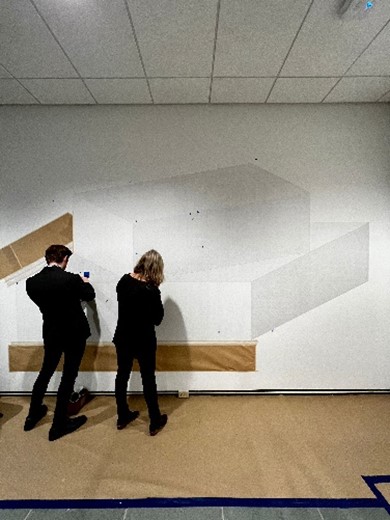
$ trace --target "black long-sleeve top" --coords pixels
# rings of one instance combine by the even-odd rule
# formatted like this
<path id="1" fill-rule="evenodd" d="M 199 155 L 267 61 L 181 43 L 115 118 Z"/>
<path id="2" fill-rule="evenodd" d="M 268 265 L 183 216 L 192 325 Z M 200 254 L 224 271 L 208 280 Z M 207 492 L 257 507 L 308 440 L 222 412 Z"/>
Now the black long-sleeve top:
<path id="1" fill-rule="evenodd" d="M 159 288 L 146 282 L 137 279 L 126 273 L 119 281 L 116 288 L 118 304 L 118 320 L 113 340 L 114 344 L 131 342 L 132 339 L 150 341 L 155 342 L 155 327 L 161 323 L 164 315 L 164 311 Z"/>

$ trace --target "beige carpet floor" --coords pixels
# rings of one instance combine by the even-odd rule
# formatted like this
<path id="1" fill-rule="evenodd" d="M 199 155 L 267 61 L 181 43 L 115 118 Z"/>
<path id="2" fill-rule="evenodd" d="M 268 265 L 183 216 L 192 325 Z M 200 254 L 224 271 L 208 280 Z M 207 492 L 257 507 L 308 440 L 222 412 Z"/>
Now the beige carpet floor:
<path id="1" fill-rule="evenodd" d="M 0 397 L 0 409 L 5 415 L 0 421 L 0 499 L 37 499 L 183 497 L 315 498 L 372 498 L 371 492 L 362 479 L 362 475 L 390 475 L 390 395 L 347 395 L 339 396 L 192 396 L 188 399 L 179 399 L 174 396 L 160 397 L 161 410 L 169 414 L 169 422 L 165 429 L 155 437 L 148 436 L 148 420 L 142 396 L 130 397 L 131 408 L 141 410 L 140 418 L 123 430 L 117 432 L 115 402 L 113 397 L 96 397 L 83 410 L 89 421 L 78 431 L 54 442 L 47 441 L 55 398 L 48 397 L 49 414 L 32 432 L 23 432 L 23 426 L 29 403 L 28 397 Z"/>

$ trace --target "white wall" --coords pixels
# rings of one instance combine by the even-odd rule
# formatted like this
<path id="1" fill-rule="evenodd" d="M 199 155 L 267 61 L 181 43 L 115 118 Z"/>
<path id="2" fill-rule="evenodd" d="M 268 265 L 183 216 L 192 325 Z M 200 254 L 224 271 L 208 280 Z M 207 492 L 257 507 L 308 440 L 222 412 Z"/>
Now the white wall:
<path id="1" fill-rule="evenodd" d="M 69 266 L 72 271 L 90 270 L 97 293 L 98 330 L 95 326 L 93 340 L 110 341 L 116 321 L 115 283 L 123 273 L 130 270 L 140 251 L 155 246 L 160 249 L 167 263 L 167 282 L 161 287 L 168 314 L 158 333 L 161 340 L 248 340 L 259 333 L 256 374 L 158 374 L 160 390 L 193 389 L 388 389 L 390 381 L 388 347 L 390 336 L 390 188 L 390 106 L 378 105 L 202 106 L 108 107 L 0 107 L 1 199 L 0 248 L 67 212 L 74 213 L 74 255 Z M 24 293 L 24 282 L 8 287 L 0 281 L 0 391 L 30 390 L 36 374 L 9 374 L 7 348 L 10 342 L 40 340 L 40 315 Z M 93 390 L 113 390 L 114 374 L 81 374 L 79 379 Z M 132 380 L 131 389 L 140 389 L 138 375 Z"/>

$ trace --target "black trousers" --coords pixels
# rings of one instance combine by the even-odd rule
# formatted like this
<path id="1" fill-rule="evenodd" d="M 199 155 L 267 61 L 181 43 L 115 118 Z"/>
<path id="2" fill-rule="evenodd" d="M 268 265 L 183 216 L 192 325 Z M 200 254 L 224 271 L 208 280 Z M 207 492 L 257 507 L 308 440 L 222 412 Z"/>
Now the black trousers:
<path id="1" fill-rule="evenodd" d="M 33 387 L 29 415 L 34 415 L 41 405 L 49 383 L 60 361 L 62 355 L 64 352 L 64 365 L 61 379 L 57 394 L 56 404 L 53 421 L 53 427 L 60 428 L 64 425 L 67 419 L 67 406 L 74 387 L 80 365 L 85 349 L 86 343 L 86 339 L 58 340 L 45 340 L 44 345 L 44 357 L 41 369 Z"/>
<path id="2" fill-rule="evenodd" d="M 129 380 L 133 365 L 134 359 L 137 359 L 140 367 L 140 372 L 142 381 L 144 397 L 147 405 L 149 416 L 151 422 L 157 422 L 161 415 L 158 403 L 157 387 L 155 374 L 156 364 L 156 346 L 146 345 L 144 349 L 138 349 L 135 351 L 126 344 L 115 344 L 116 349 L 118 368 L 115 383 L 115 394 L 118 418 L 125 417 L 129 409 L 127 401 L 127 389 Z"/>

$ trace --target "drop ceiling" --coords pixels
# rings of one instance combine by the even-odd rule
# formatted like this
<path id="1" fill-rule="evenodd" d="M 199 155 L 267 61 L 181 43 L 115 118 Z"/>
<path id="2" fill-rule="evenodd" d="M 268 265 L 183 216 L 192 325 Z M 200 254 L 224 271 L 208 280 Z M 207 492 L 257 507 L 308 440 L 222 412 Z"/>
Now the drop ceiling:
<path id="1" fill-rule="evenodd" d="M 363 102 L 390 102 L 390 0 L 374 0 L 372 8 L 364 8 L 365 3 L 355 0 L 344 15 L 339 14 L 343 0 L 0 0 L 0 104 L 45 105 L 143 104 L 334 103 Z"/>

